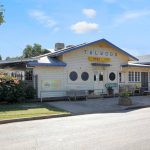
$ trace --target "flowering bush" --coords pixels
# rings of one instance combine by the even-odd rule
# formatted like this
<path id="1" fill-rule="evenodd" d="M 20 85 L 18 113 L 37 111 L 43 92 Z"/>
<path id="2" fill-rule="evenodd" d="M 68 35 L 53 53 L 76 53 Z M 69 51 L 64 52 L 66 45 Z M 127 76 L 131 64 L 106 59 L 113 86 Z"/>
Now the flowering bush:
<path id="1" fill-rule="evenodd" d="M 0 75 L 0 101 L 6 101 L 11 103 L 21 101 L 19 100 L 24 100 L 26 98 L 30 99 L 34 98 L 35 94 L 35 91 L 33 87 L 32 86 L 28 86 L 21 81 L 17 80 L 16 78 L 1 74 Z"/>

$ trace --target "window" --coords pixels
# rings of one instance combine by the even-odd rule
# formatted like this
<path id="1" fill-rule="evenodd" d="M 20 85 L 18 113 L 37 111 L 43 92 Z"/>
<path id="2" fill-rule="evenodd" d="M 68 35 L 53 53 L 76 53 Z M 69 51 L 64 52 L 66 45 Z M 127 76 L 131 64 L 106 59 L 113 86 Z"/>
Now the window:
<path id="1" fill-rule="evenodd" d="M 140 72 L 129 72 L 128 76 L 129 82 L 140 82 Z"/>
<path id="2" fill-rule="evenodd" d="M 135 82 L 139 82 L 140 80 L 140 72 L 135 72 Z"/>
<path id="3" fill-rule="evenodd" d="M 140 77 L 140 72 L 138 72 L 138 76 L 137 79 L 139 80 L 136 80 L 140 82 L 140 79 L 141 75 Z"/>
<path id="4" fill-rule="evenodd" d="M 100 73 L 99 76 L 99 81 L 103 81 L 103 73 Z"/>
<path id="5" fill-rule="evenodd" d="M 83 81 L 87 81 L 89 77 L 89 74 L 86 72 L 84 72 L 81 74 L 81 78 Z"/>
<path id="6" fill-rule="evenodd" d="M 14 77 L 14 73 L 12 71 L 11 76 L 12 77 Z"/>
<path id="7" fill-rule="evenodd" d="M 96 81 L 96 75 L 94 73 L 94 81 Z"/>
<path id="8" fill-rule="evenodd" d="M 129 82 L 134 82 L 134 72 L 129 72 L 128 76 L 129 78 Z"/>
<path id="9" fill-rule="evenodd" d="M 116 77 L 115 73 L 111 72 L 109 75 L 109 79 L 112 81 L 114 81 Z"/>
<path id="10" fill-rule="evenodd" d="M 139 81 L 138 80 L 138 74 L 139 73 L 135 72 L 135 82 Z"/>
<path id="11" fill-rule="evenodd" d="M 75 81 L 77 80 L 78 76 L 78 74 L 74 71 L 72 71 L 69 76 L 70 78 L 70 80 Z"/>
<path id="12" fill-rule="evenodd" d="M 103 72 L 98 73 L 98 72 L 94 74 L 94 81 L 103 81 Z"/>
<path id="13" fill-rule="evenodd" d="M 130 79 L 132 79 L 131 76 L 131 72 L 129 72 L 128 77 L 129 82 L 133 81 Z"/>
<path id="14" fill-rule="evenodd" d="M 17 72 L 16 71 L 15 76 L 18 80 L 22 80 L 23 78 L 22 72 Z"/>
<path id="15" fill-rule="evenodd" d="M 25 80 L 30 81 L 32 81 L 33 75 L 33 71 L 31 70 L 26 70 L 25 75 Z"/>
<path id="16" fill-rule="evenodd" d="M 119 81 L 121 84 L 122 80 L 122 75 L 120 71 L 119 76 Z"/>
<path id="17" fill-rule="evenodd" d="M 14 77 L 19 80 L 23 80 L 23 73 L 18 71 L 14 72 L 11 72 L 9 75 L 12 77 Z"/>
<path id="18" fill-rule="evenodd" d="M 134 81 L 134 72 L 131 72 L 131 76 L 133 83 Z"/>

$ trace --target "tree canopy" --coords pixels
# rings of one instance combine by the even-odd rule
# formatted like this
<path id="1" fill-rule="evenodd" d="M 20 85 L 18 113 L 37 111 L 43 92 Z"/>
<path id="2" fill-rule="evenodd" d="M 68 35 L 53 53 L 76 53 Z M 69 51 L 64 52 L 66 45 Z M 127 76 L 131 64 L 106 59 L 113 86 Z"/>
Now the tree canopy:
<path id="1" fill-rule="evenodd" d="M 6 57 L 5 61 L 6 60 L 17 60 L 22 59 L 22 56 L 12 57 L 8 57 L 10 56 Z"/>
<path id="2" fill-rule="evenodd" d="M 24 58 L 29 58 L 37 56 L 48 53 L 50 53 L 50 51 L 46 49 L 43 49 L 41 45 L 36 43 L 34 43 L 33 47 L 32 45 L 28 45 L 24 48 L 22 56 L 12 57 L 8 57 L 10 56 L 6 57 L 5 61 L 6 60 L 18 60 Z"/>
<path id="3" fill-rule="evenodd" d="M 5 22 L 4 19 L 4 12 L 3 5 L 0 4 L 0 25 Z"/>
<path id="4" fill-rule="evenodd" d="M 50 51 L 46 49 L 42 49 L 42 46 L 40 44 L 34 43 L 33 47 L 32 45 L 27 45 L 25 49 L 23 51 L 23 57 L 26 58 L 34 57 L 40 55 L 45 54 L 50 52 Z"/>

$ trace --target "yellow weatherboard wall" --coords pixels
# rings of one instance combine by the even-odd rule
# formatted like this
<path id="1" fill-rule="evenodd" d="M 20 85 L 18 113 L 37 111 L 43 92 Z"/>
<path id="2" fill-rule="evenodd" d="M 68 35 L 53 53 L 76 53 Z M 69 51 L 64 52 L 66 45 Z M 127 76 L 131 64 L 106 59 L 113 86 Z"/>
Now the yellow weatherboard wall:
<path id="1" fill-rule="evenodd" d="M 111 60 L 111 58 L 105 57 L 88 57 L 88 60 L 92 62 L 94 61 L 95 62 L 110 62 Z"/>

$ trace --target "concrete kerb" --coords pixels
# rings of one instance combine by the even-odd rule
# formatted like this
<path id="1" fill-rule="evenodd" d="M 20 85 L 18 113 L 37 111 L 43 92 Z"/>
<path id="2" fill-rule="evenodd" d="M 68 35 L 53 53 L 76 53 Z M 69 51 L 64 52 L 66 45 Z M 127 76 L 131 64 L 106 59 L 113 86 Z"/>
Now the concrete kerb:
<path id="1" fill-rule="evenodd" d="M 139 106 L 130 106 L 124 109 L 126 110 L 139 109 L 146 108 L 150 107 L 150 105 L 143 105 Z"/>
<path id="2" fill-rule="evenodd" d="M 30 121 L 35 120 L 48 119 L 55 118 L 66 117 L 73 116 L 73 114 L 60 114 L 58 115 L 44 116 L 33 117 L 25 118 L 10 119 L 4 120 L 0 120 L 0 124 L 4 124 L 18 122 Z"/>

